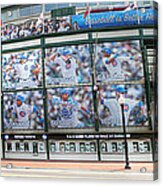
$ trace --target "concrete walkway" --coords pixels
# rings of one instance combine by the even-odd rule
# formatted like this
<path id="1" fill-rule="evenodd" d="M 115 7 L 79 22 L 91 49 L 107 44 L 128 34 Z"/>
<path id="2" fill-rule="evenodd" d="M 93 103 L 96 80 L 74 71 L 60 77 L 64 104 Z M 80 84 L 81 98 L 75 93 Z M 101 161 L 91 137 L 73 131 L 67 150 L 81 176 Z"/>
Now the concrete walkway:
<path id="1" fill-rule="evenodd" d="M 142 180 L 153 180 L 157 179 L 157 174 L 153 175 L 154 168 L 152 163 L 130 163 L 130 165 L 131 169 L 127 170 L 124 169 L 124 163 L 112 162 L 77 162 L 51 162 L 35 161 L 37 162 L 29 161 L 11 161 L 3 160 L 1 163 L 2 168 L 1 169 L 1 176 L 32 177 L 37 177 L 41 178 L 45 177 L 52 178 L 67 178 L 71 179 L 73 178 L 100 179 L 109 179 Z M 6 166 L 8 165 L 13 165 L 11 166 Z"/>

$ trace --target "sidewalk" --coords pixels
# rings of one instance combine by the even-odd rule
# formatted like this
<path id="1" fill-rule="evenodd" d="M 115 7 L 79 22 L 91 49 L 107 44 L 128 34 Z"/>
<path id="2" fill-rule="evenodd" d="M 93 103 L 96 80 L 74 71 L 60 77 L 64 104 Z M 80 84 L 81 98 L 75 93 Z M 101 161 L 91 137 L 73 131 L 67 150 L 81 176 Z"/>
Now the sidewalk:
<path id="1" fill-rule="evenodd" d="M 140 180 L 153 180 L 153 167 L 152 163 L 131 163 L 130 165 L 131 169 L 129 170 L 125 170 L 124 167 L 124 163 L 110 162 L 76 162 L 44 162 L 40 161 L 36 162 L 30 161 L 11 161 L 3 160 L 1 163 L 2 167 L 1 172 L 2 176 L 11 176 L 32 177 L 38 177 L 59 178 L 78 178 L 99 179 L 119 179 Z M 12 163 L 13 167 L 10 169 L 6 169 L 6 165 Z M 146 171 L 141 171 L 139 170 L 144 167 Z M 156 179 L 157 175 L 155 175 Z"/>

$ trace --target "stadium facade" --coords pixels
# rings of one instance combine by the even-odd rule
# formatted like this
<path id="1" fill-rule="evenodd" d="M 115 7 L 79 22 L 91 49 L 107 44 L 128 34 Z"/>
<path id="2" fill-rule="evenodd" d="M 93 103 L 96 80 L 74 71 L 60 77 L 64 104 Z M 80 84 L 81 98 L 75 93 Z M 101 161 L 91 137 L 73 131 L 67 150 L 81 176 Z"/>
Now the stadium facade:
<path id="1" fill-rule="evenodd" d="M 2 153 L 2 159 L 35 160 L 56 161 L 60 160 L 69 161 L 106 161 L 157 162 L 157 4 L 152 1 L 145 1 L 136 3 L 118 2 L 82 3 L 77 3 L 34 5 L 24 5 L 2 6 L 1 12 L 2 20 L 1 36 L 2 40 L 2 77 Z M 122 98 L 122 102 L 118 101 Z"/>

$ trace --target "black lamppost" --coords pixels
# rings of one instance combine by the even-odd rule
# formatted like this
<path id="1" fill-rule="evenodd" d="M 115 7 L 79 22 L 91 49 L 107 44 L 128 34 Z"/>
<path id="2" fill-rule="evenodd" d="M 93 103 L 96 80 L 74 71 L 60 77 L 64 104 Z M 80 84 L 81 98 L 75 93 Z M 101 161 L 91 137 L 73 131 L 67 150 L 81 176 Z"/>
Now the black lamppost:
<path id="1" fill-rule="evenodd" d="M 120 94 L 119 102 L 121 107 L 122 119 L 123 133 L 124 137 L 125 149 L 125 169 L 131 169 L 131 167 L 129 165 L 128 149 L 127 137 L 126 132 L 125 120 L 124 109 L 124 105 L 125 99 L 123 94 Z"/>

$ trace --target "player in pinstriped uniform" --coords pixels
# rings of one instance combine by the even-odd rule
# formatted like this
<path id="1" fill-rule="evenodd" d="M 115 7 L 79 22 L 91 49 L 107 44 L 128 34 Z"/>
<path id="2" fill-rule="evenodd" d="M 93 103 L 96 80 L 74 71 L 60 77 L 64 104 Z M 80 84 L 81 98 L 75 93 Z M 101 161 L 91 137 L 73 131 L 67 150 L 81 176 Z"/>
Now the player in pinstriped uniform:
<path id="1" fill-rule="evenodd" d="M 16 126 L 21 125 L 21 127 L 28 128 L 33 127 L 30 124 L 30 118 L 33 113 L 35 113 L 37 116 L 37 120 L 39 124 L 40 122 L 40 127 L 43 127 L 44 121 L 44 120 L 41 115 L 36 105 L 31 106 L 26 104 L 25 101 L 24 97 L 22 95 L 18 95 L 16 99 L 16 103 L 12 104 L 14 105 L 10 107 L 10 109 L 17 120 L 18 125 Z"/>
<path id="2" fill-rule="evenodd" d="M 119 85 L 117 86 L 116 87 L 116 95 L 115 97 L 103 98 L 101 100 L 101 105 L 105 106 L 107 107 L 109 111 L 109 115 L 103 119 L 101 119 L 101 123 L 102 125 L 117 126 L 122 125 L 122 115 L 119 99 L 122 94 L 124 97 L 124 109 L 125 121 L 125 125 L 144 125 L 144 124 L 147 120 L 143 101 L 130 99 L 124 96 L 127 94 L 127 90 L 125 89 L 124 85 Z"/>
<path id="3" fill-rule="evenodd" d="M 72 93 L 71 90 L 67 89 L 62 89 L 61 92 L 62 97 L 53 96 L 53 103 L 55 107 L 54 111 L 56 116 L 56 121 L 53 122 L 52 126 L 62 128 L 79 128 L 84 126 L 84 123 L 80 122 L 78 118 L 78 111 L 81 110 L 84 114 L 88 115 L 90 114 L 87 108 L 82 105 L 81 105 L 71 97 Z M 57 107 L 59 108 L 56 108 Z"/>
<path id="4" fill-rule="evenodd" d="M 62 50 L 64 51 L 60 51 L 56 54 L 51 57 L 51 61 L 52 60 L 54 64 L 57 64 L 61 66 L 61 72 L 64 79 L 64 82 L 62 83 L 66 84 L 68 83 L 77 84 L 78 81 L 77 76 L 77 70 L 78 66 L 76 62 L 76 59 L 71 56 L 71 54 L 70 50 Z M 62 81 L 61 78 L 60 80 Z"/>
<path id="5" fill-rule="evenodd" d="M 101 50 L 103 58 L 102 59 L 103 64 L 104 66 L 107 70 L 109 74 L 109 78 L 106 78 L 112 81 L 123 81 L 125 80 L 127 76 L 132 76 L 132 72 L 126 71 L 125 72 L 122 68 L 122 62 L 127 61 L 131 63 L 130 66 L 132 65 L 131 61 L 136 60 L 136 61 L 140 58 L 137 56 L 125 55 L 124 51 L 121 49 L 114 49 L 106 48 L 106 47 Z M 142 70 L 140 69 L 138 69 L 138 72 Z M 135 67 L 136 69 L 136 66 Z"/>
<path id="6" fill-rule="evenodd" d="M 143 101 L 139 100 L 131 99 L 126 97 L 127 93 L 127 88 L 126 90 L 124 86 L 117 86 L 116 90 L 117 98 L 119 99 L 121 95 L 124 97 L 124 109 L 125 121 L 125 125 L 133 125 L 135 126 L 140 125 L 144 125 L 144 124 L 147 120 L 146 114 L 145 111 L 145 107 Z"/>

